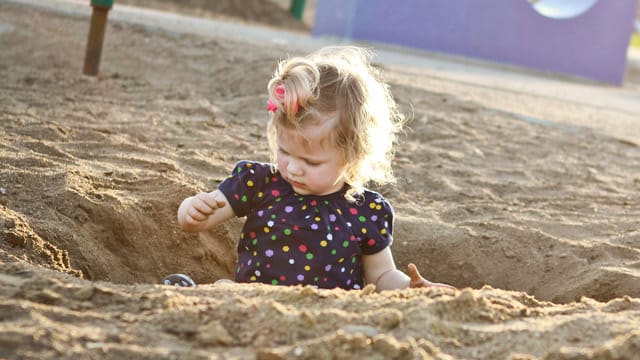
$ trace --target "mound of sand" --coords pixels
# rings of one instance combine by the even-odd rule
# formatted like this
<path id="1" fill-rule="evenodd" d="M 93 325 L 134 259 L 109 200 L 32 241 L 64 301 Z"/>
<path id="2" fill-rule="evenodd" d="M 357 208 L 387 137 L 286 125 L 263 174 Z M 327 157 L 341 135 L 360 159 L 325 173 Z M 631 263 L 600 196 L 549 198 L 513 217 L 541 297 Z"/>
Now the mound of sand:
<path id="1" fill-rule="evenodd" d="M 588 128 L 554 123 L 558 116 L 616 117 L 638 116 L 521 93 L 513 94 L 386 66 L 384 73 L 403 111 L 412 119 L 397 151 L 398 186 L 379 189 L 394 205 L 397 214 L 394 253 L 399 268 L 413 261 L 430 280 L 450 283 L 462 289 L 454 294 L 428 289 L 375 293 L 371 287 L 359 292 L 242 285 L 204 285 L 194 289 L 177 289 L 155 285 L 166 273 L 185 272 L 202 285 L 231 275 L 241 220 L 235 220 L 209 234 L 193 235 L 180 232 L 174 216 L 180 200 L 196 192 L 215 188 L 239 159 L 268 160 L 265 132 L 266 84 L 278 59 L 295 51 L 284 47 L 181 34 L 111 21 L 106 44 L 116 44 L 103 53 L 101 76 L 95 79 L 81 75 L 88 24 L 87 18 L 0 2 L 0 165 L 0 357 L 13 358 L 294 358 L 546 358 L 550 359 L 631 358 L 640 348 L 640 149 L 636 144 L 599 134 Z"/>

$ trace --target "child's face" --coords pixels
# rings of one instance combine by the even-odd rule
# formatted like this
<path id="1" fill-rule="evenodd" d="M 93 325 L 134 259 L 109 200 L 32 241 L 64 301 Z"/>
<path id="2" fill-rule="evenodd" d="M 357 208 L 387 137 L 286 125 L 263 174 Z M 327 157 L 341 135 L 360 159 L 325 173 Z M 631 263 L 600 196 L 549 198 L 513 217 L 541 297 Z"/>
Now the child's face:
<path id="1" fill-rule="evenodd" d="M 340 151 L 330 144 L 328 140 L 323 141 L 325 137 L 318 135 L 324 132 L 311 125 L 302 129 L 302 135 L 297 129 L 281 129 L 276 139 L 278 148 L 277 155 L 277 165 L 282 175 L 292 186 L 295 192 L 302 195 L 326 195 L 339 191 L 344 184 L 343 173 L 345 165 L 344 157 Z"/>

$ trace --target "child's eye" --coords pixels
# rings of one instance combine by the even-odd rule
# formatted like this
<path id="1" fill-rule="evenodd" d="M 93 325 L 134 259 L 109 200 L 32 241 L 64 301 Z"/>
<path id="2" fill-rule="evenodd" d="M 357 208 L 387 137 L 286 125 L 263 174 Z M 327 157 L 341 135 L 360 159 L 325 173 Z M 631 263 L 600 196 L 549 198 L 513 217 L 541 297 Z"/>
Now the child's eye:
<path id="1" fill-rule="evenodd" d="M 317 166 L 321 165 L 321 162 L 317 162 L 306 159 L 305 162 L 310 166 Z"/>
<path id="2" fill-rule="evenodd" d="M 281 148 L 279 148 L 279 152 L 280 152 L 284 155 L 289 155 L 289 153 L 283 149 Z"/>

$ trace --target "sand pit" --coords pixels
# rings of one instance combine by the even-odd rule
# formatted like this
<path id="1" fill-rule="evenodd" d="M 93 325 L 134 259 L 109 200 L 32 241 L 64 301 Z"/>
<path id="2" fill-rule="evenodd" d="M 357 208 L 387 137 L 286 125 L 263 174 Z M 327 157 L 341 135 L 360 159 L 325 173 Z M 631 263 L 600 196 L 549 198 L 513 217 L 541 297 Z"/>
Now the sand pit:
<path id="1" fill-rule="evenodd" d="M 430 280 L 453 284 L 461 290 L 454 294 L 430 289 L 377 293 L 370 288 L 357 292 L 243 285 L 203 285 L 192 290 L 155 285 L 166 273 L 186 272 L 202 285 L 231 275 L 240 218 L 209 234 L 191 235 L 179 231 L 174 214 L 181 199 L 198 191 L 215 188 L 239 159 L 269 160 L 265 138 L 267 82 L 278 59 L 296 51 L 282 46 L 184 34 L 116 22 L 110 23 L 106 44 L 116 44 L 103 53 L 101 76 L 94 78 L 81 75 L 88 24 L 86 17 L 66 15 L 5 2 L 0 4 L 0 263 L 0 358 L 306 358 L 469 358 L 626 359 L 640 352 L 640 147 L 633 142 L 557 119 L 615 119 L 639 116 L 587 104 L 568 104 L 544 96 L 500 91 L 381 64 L 399 105 L 412 118 L 396 154 L 397 186 L 379 189 L 394 205 L 397 215 L 393 250 L 399 268 L 413 261 Z M 635 68 L 624 87 L 640 97 Z"/>

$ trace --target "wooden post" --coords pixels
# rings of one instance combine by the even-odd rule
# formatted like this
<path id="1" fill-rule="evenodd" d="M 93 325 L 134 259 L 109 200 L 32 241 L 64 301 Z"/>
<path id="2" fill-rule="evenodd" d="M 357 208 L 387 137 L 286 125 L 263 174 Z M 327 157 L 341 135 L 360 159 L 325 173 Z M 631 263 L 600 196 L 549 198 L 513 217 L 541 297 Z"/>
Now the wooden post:
<path id="1" fill-rule="evenodd" d="M 100 63 L 103 44 L 107 21 L 108 13 L 112 6 L 113 6 L 114 0 L 92 0 L 91 5 L 93 9 L 91 18 L 84 65 L 83 72 L 85 75 L 94 76 L 98 75 Z"/>

